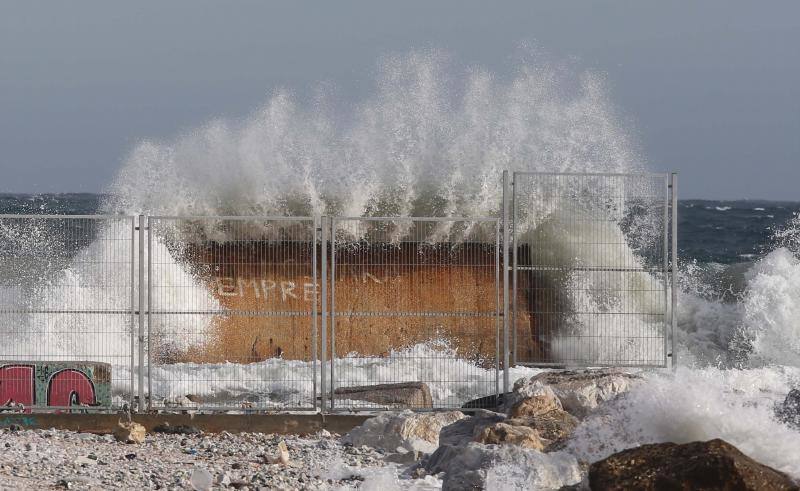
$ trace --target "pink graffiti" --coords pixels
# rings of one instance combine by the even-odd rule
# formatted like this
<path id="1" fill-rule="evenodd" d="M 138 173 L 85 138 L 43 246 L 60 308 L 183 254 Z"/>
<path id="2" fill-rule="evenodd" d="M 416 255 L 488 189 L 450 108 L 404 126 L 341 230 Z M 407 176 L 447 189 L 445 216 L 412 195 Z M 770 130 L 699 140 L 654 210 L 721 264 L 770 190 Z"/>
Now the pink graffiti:
<path id="1" fill-rule="evenodd" d="M 4 405 L 19 404 L 27 406 L 33 405 L 35 392 L 34 370 L 34 366 L 30 365 L 8 365 L 0 367 L 0 404 Z"/>
<path id="2" fill-rule="evenodd" d="M 83 405 L 93 405 L 97 403 L 94 385 L 88 376 L 80 370 L 72 369 L 65 369 L 52 374 L 47 383 L 47 406 L 63 407 Z M 36 404 L 36 388 L 35 365 L 6 365 L 0 367 L 0 405 L 7 405 L 21 404 L 26 407 L 26 412 L 30 412 L 29 407 Z"/>
<path id="3" fill-rule="evenodd" d="M 91 381 L 83 372 L 72 369 L 65 369 L 54 374 L 50 379 L 48 390 L 48 406 L 55 406 L 92 405 L 96 404 L 96 397 L 94 387 Z"/>

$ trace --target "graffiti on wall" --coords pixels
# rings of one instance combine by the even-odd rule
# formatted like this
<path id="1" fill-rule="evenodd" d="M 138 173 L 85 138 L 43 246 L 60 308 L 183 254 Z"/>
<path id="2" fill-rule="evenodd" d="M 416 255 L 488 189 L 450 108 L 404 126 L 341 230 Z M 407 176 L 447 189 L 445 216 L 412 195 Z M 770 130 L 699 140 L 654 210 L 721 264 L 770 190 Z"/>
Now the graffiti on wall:
<path id="1" fill-rule="evenodd" d="M 0 404 L 4 406 L 24 406 L 27 412 L 33 406 L 65 407 L 110 406 L 110 365 L 96 362 L 7 362 L 0 365 Z"/>
<path id="2" fill-rule="evenodd" d="M 247 278 L 226 276 L 215 278 L 215 284 L 216 294 L 220 297 L 245 297 L 254 296 L 254 298 L 267 300 L 277 299 L 283 302 L 298 300 L 309 302 L 313 300 L 316 294 L 319 300 L 319 287 L 312 282 L 298 282 L 287 280 L 276 280 L 257 278 Z M 353 281 L 363 283 L 385 284 L 396 278 L 380 278 L 368 272 L 359 272 L 359 273 L 347 276 Z M 401 279 L 397 275 L 396 280 Z M 338 278 L 343 280 L 348 278 Z"/>

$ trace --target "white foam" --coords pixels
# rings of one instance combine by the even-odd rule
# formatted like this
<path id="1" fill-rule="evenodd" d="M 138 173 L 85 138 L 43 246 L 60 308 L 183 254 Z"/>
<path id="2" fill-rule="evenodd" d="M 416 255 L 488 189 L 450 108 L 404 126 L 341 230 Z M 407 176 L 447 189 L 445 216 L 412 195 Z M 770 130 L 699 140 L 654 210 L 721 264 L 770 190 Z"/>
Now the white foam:
<path id="1" fill-rule="evenodd" d="M 683 443 L 721 438 L 737 447 L 752 458 L 800 478 L 800 461 L 797 443 L 800 433 L 775 420 L 773 413 L 774 405 L 782 399 L 800 375 L 800 369 L 793 367 L 774 367 L 744 370 L 729 369 L 723 370 L 709 367 L 702 369 L 679 368 L 676 374 L 646 374 L 646 383 L 637 385 L 629 394 L 614 401 L 599 414 L 584 422 L 576 431 L 576 437 L 568 446 L 579 458 L 596 461 L 621 450 L 648 443 L 665 442 Z"/>

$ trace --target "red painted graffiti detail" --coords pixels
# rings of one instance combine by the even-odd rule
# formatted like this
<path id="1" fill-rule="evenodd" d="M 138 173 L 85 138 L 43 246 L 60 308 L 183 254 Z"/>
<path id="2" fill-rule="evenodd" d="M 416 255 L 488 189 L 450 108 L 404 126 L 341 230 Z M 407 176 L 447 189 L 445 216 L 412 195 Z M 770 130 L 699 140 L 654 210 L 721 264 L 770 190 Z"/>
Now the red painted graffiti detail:
<path id="1" fill-rule="evenodd" d="M 94 386 L 89 378 L 82 371 L 71 369 L 65 369 L 54 374 L 50 380 L 48 390 L 48 406 L 55 406 L 92 405 L 96 404 L 96 396 Z"/>
<path id="2" fill-rule="evenodd" d="M 35 387 L 34 372 L 34 367 L 30 365 L 8 365 L 0 367 L 0 405 L 6 405 L 12 403 L 22 404 L 26 406 L 32 406 L 34 402 Z"/>
<path id="3" fill-rule="evenodd" d="M 84 372 L 74 369 L 64 369 L 53 374 L 48 381 L 46 402 L 48 406 L 64 406 L 93 405 L 97 403 L 94 385 L 90 379 Z M 36 387 L 35 366 L 21 364 L 0 366 L 0 405 L 21 404 L 26 407 L 26 412 L 30 411 L 30 407 L 36 405 Z M 43 379 L 40 383 L 44 383 Z"/>

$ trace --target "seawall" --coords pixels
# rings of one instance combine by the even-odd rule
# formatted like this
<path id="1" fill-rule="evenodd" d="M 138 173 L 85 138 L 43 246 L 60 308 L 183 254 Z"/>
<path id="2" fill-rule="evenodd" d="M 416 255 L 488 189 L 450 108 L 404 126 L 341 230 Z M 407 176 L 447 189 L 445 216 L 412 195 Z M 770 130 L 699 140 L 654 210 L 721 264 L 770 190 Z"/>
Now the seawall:
<path id="1" fill-rule="evenodd" d="M 336 312 L 328 321 L 328 333 L 335 331 L 335 355 L 386 356 L 393 350 L 401 350 L 419 343 L 429 343 L 454 349 L 459 357 L 482 364 L 493 364 L 502 338 L 502 319 L 495 314 L 502 311 L 502 282 L 493 245 L 469 243 L 426 246 L 415 243 L 370 245 L 358 244 L 337 248 L 334 268 L 330 252 L 326 255 L 329 283 L 327 303 L 329 312 Z M 181 257 L 228 314 L 214 316 L 209 334 L 202 344 L 184 353 L 160 352 L 156 344 L 154 362 L 165 363 L 173 361 L 251 363 L 274 357 L 296 360 L 312 360 L 315 342 L 312 314 L 315 298 L 318 312 L 322 310 L 321 289 L 315 286 L 310 247 L 289 243 L 240 241 L 233 244 L 208 243 L 191 247 Z M 532 317 L 523 311 L 516 321 L 520 354 L 539 349 Z M 317 346 L 321 346 L 321 318 L 317 317 Z M 322 282 L 322 263 L 317 264 L 316 285 Z M 527 306 L 526 295 L 520 294 L 516 300 Z M 329 339 L 327 357 L 332 352 Z"/>

